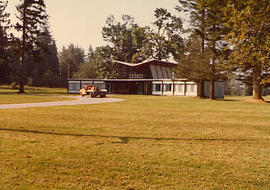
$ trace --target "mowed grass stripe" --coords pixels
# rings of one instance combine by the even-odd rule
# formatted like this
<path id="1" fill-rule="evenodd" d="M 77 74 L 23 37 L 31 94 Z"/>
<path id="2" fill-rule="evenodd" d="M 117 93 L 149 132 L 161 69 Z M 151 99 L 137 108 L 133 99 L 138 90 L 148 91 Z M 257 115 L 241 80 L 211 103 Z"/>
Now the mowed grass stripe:
<path id="1" fill-rule="evenodd" d="M 0 174 L 0 184 L 3 189 L 127 189 L 251 189 L 268 189 L 270 185 L 270 149 L 269 145 L 270 133 L 268 124 L 270 120 L 270 113 L 269 104 L 255 104 L 247 103 L 235 97 L 229 98 L 230 101 L 213 101 L 182 97 L 132 96 L 115 96 L 128 101 L 96 105 L 85 105 L 43 108 L 31 108 L 15 110 L 1 110 L 0 125 L 0 136 L 1 140 L 0 159 L 1 163 Z"/>

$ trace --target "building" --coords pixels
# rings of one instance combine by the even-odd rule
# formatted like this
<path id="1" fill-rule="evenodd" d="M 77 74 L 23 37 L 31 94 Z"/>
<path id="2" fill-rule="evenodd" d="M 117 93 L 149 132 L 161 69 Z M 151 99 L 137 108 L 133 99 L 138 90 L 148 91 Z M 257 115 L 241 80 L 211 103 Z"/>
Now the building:
<path id="1" fill-rule="evenodd" d="M 106 88 L 108 91 L 108 93 L 115 94 L 127 94 L 150 95 L 168 95 L 191 96 L 197 96 L 198 92 L 198 86 L 196 82 L 189 81 L 185 79 L 174 79 L 173 69 L 178 64 L 152 59 L 139 63 L 129 63 L 118 61 L 114 61 L 114 63 L 118 64 L 119 75 L 119 79 L 68 79 L 68 93 L 79 93 L 79 91 L 84 85 L 91 84 L 96 84 L 100 89 Z M 218 98 L 224 98 L 224 81 L 216 81 L 215 84 L 215 96 Z M 204 91 L 206 96 L 209 96 L 210 85 L 209 81 L 205 81 L 205 87 Z"/>

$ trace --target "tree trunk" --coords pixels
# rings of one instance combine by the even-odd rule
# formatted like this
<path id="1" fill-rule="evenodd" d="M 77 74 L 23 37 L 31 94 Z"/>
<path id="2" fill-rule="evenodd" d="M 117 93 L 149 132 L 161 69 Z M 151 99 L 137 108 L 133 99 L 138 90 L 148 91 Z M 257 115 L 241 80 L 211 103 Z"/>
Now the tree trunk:
<path id="1" fill-rule="evenodd" d="M 215 81 L 213 77 L 212 77 L 210 81 L 210 98 L 211 100 L 215 100 L 215 84 L 214 86 Z"/>
<path id="2" fill-rule="evenodd" d="M 216 57 L 217 53 L 216 48 L 216 40 L 214 39 L 212 43 L 213 43 L 212 46 L 213 57 L 214 56 L 212 59 L 212 63 L 210 63 L 211 65 L 211 73 L 210 71 L 211 76 L 209 77 L 211 77 L 210 82 L 210 99 L 213 100 L 215 99 L 215 84 L 214 86 L 215 82 L 215 71 Z M 214 23 L 213 28 L 214 33 L 216 30 L 216 26 Z"/>
<path id="3" fill-rule="evenodd" d="M 20 86 L 19 93 L 24 93 L 24 77 L 25 79 L 24 71 L 25 73 L 24 69 L 25 55 L 25 45 L 26 41 L 25 37 L 26 29 L 26 5 L 24 1 L 23 19 L 23 29 L 22 40 L 21 55 L 20 70 L 19 68 L 20 76 Z"/>
<path id="4" fill-rule="evenodd" d="M 205 55 L 205 9 L 203 9 L 201 13 L 201 20 L 202 18 L 201 23 L 201 27 L 200 25 L 201 31 L 201 43 L 200 52 L 203 59 L 204 59 Z M 205 97 L 204 88 L 204 80 L 202 79 L 201 78 L 198 84 L 199 84 L 199 91 L 198 96 L 199 98 L 203 98 Z"/>
<path id="5" fill-rule="evenodd" d="M 200 25 L 201 31 L 201 54 L 203 57 L 204 59 L 205 49 L 205 9 L 202 10 L 201 27 Z"/>
<path id="6" fill-rule="evenodd" d="M 258 100 L 264 100 L 262 96 L 262 87 L 260 83 L 261 83 L 261 79 L 259 71 L 254 70 L 253 73 L 253 99 Z"/>
<path id="7" fill-rule="evenodd" d="M 200 98 L 204 98 L 205 97 L 204 90 L 204 80 L 201 79 L 198 84 L 199 85 L 198 88 L 199 92 L 198 90 L 198 97 Z"/>

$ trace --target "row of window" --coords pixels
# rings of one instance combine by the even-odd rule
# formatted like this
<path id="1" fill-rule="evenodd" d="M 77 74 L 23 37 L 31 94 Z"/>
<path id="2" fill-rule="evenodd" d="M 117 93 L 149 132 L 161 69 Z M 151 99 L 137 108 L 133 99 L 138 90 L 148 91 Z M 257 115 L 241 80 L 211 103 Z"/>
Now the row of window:
<path id="1" fill-rule="evenodd" d="M 69 90 L 79 90 L 80 88 L 80 83 L 69 83 Z"/>
<path id="2" fill-rule="evenodd" d="M 143 79 L 144 77 L 144 75 L 143 74 L 131 73 L 129 75 L 129 79 Z"/>
<path id="3" fill-rule="evenodd" d="M 78 83 L 69 83 L 69 89 L 72 90 L 79 90 L 80 88 L 80 84 Z M 183 92 L 184 90 L 184 85 L 182 84 L 175 84 L 175 91 L 178 92 Z M 196 88 L 196 85 L 191 84 L 193 85 L 188 84 L 187 87 L 187 92 L 191 92 L 189 93 L 195 92 Z M 160 92 L 162 91 L 162 87 L 161 86 L 163 85 L 159 84 L 153 84 L 153 91 Z M 172 84 L 165 84 L 162 86 L 164 86 L 163 88 L 165 92 L 168 91 L 172 91 Z M 104 85 L 99 85 L 99 84 L 98 85 L 100 88 L 104 88 Z M 85 84 L 81 85 L 84 86 L 84 85 Z"/>
<path id="4" fill-rule="evenodd" d="M 82 83 L 80 86 L 80 83 L 69 83 L 69 90 L 81 90 L 79 89 L 85 86 L 83 85 L 94 84 L 92 83 Z M 101 83 L 93 83 L 96 85 L 101 89 L 105 88 L 105 84 Z"/>
<path id="5" fill-rule="evenodd" d="M 184 90 L 184 85 L 182 84 L 176 84 L 175 87 L 175 91 L 178 92 L 183 92 Z M 192 85 L 188 84 L 190 85 L 187 85 L 187 92 L 191 92 L 189 93 L 195 92 L 196 88 L 196 85 L 190 84 Z M 153 84 L 153 91 L 157 91 L 158 92 L 162 91 L 161 84 Z M 164 87 L 164 91 L 172 91 L 172 84 L 165 84 L 163 85 Z"/>

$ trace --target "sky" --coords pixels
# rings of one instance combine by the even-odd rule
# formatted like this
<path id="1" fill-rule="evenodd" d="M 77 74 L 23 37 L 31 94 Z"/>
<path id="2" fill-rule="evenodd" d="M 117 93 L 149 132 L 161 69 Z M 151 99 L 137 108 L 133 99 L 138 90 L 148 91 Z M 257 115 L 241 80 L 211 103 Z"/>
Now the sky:
<path id="1" fill-rule="evenodd" d="M 111 15 L 114 15 L 117 21 L 120 21 L 121 15 L 126 14 L 133 16 L 135 18 L 135 22 L 142 26 L 150 26 L 154 21 L 154 10 L 157 8 L 165 8 L 167 9 L 176 15 L 180 15 L 174 9 L 178 2 L 178 0 L 45 0 L 48 15 L 50 16 L 49 21 L 51 31 L 59 50 L 61 50 L 63 46 L 67 46 L 72 43 L 82 48 L 87 52 L 90 45 L 94 48 L 107 44 L 102 40 L 102 28 L 105 24 L 106 18 Z M 11 15 L 12 23 L 16 23 L 16 16 L 15 18 L 16 11 L 15 7 L 19 2 L 19 0 L 9 0 L 9 4 L 7 10 Z"/>

